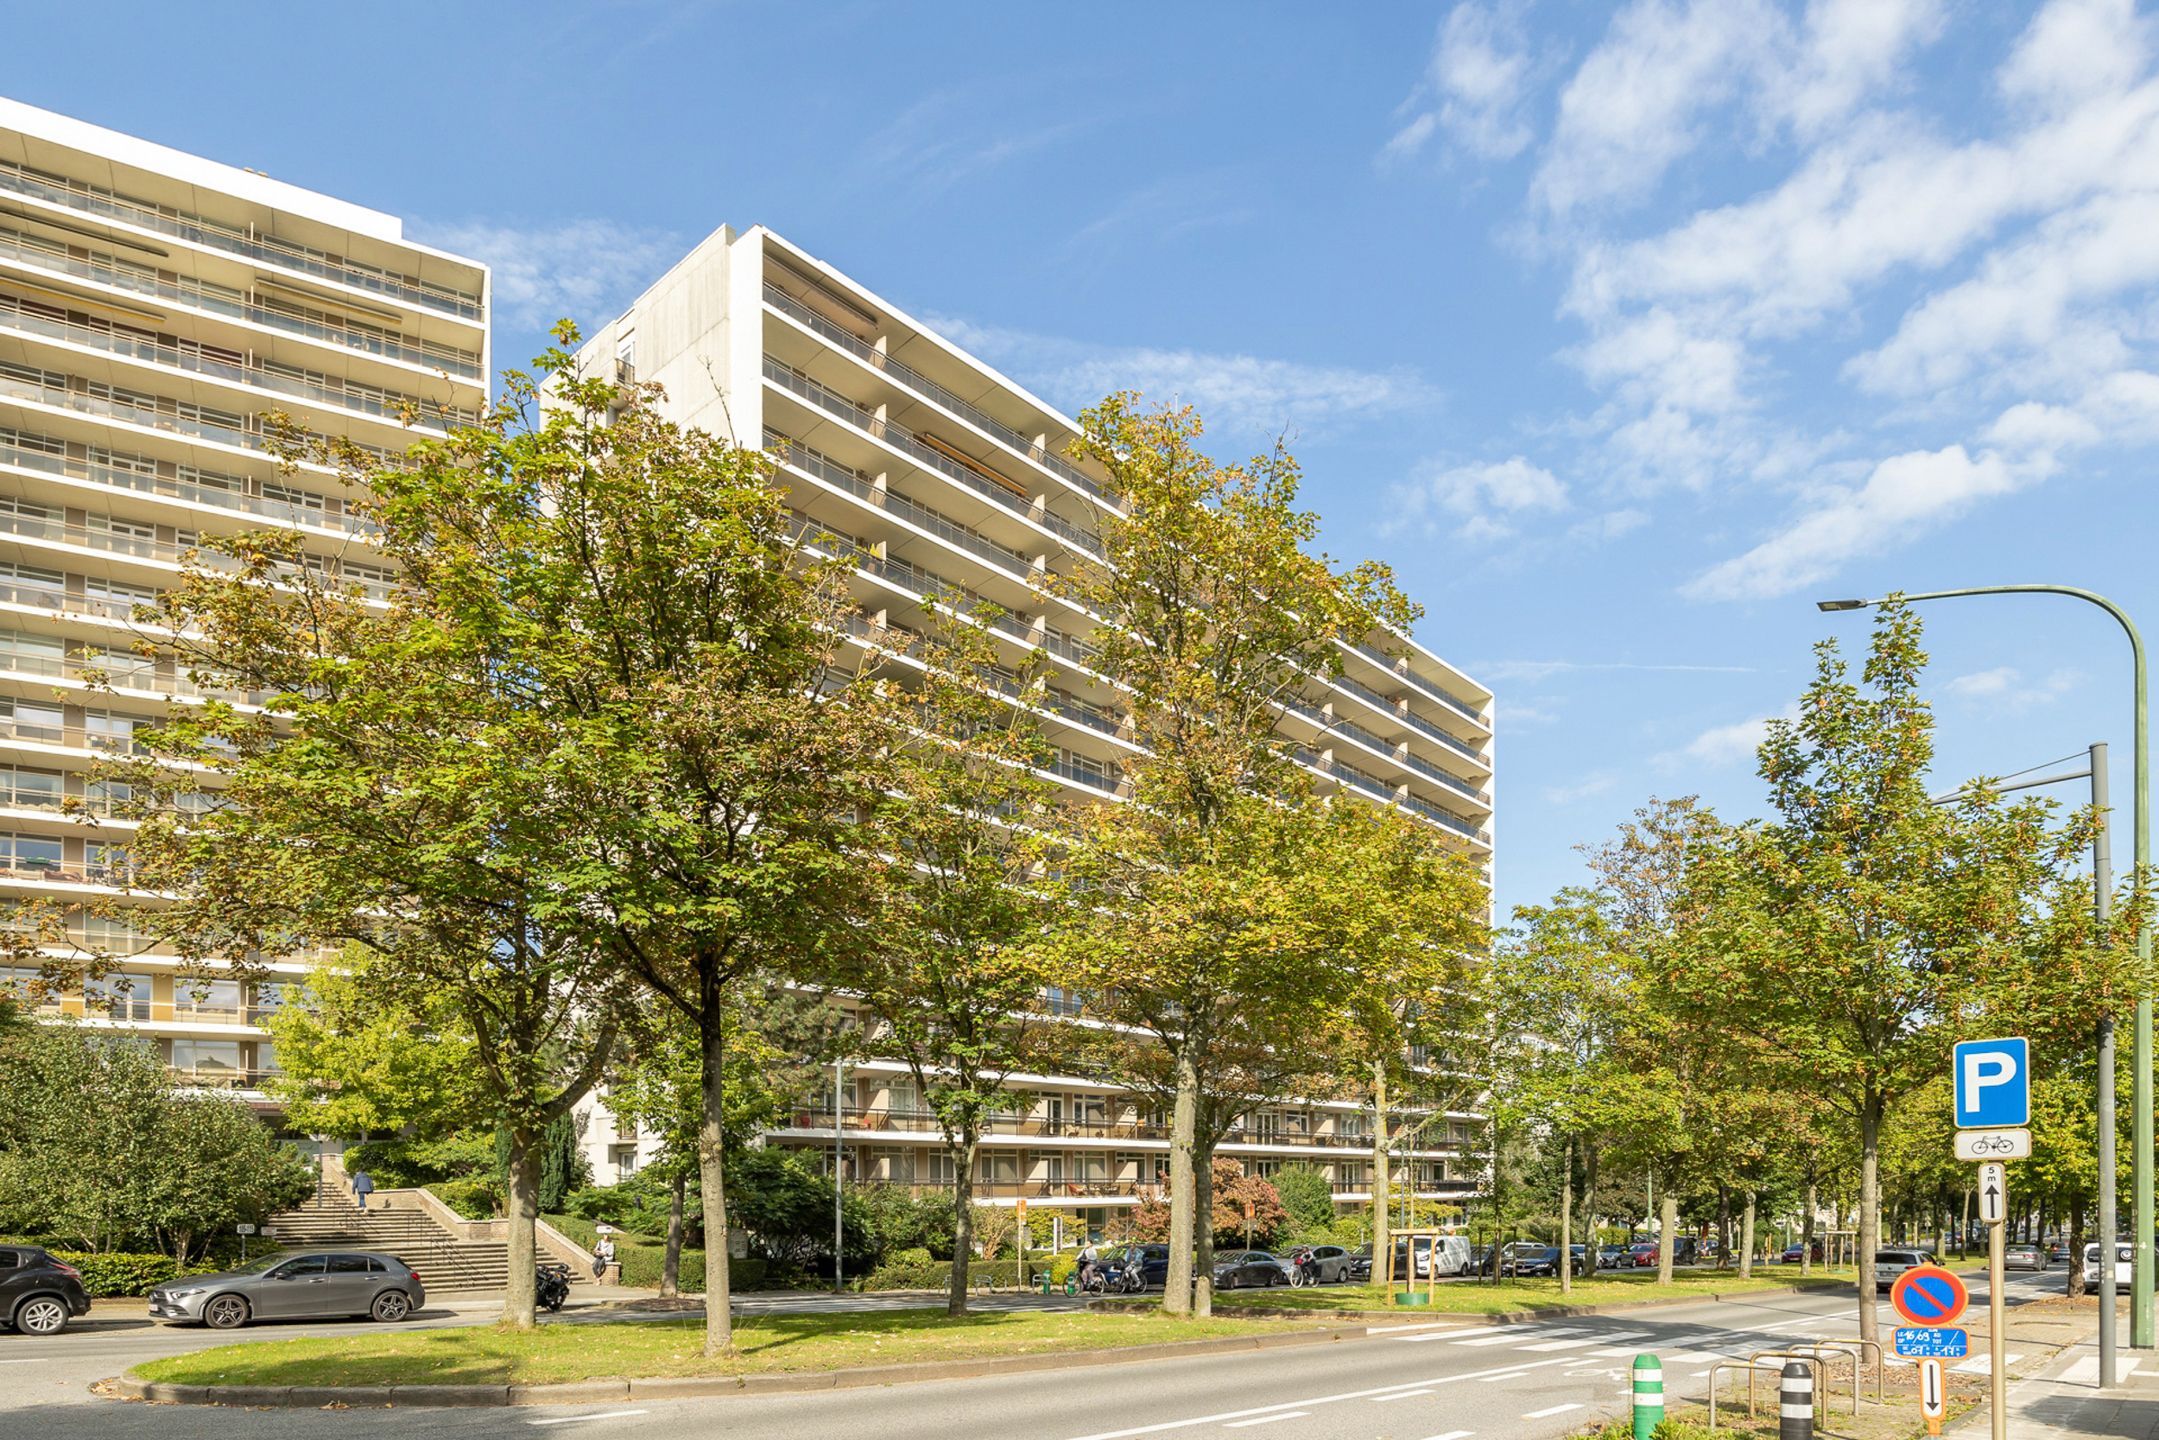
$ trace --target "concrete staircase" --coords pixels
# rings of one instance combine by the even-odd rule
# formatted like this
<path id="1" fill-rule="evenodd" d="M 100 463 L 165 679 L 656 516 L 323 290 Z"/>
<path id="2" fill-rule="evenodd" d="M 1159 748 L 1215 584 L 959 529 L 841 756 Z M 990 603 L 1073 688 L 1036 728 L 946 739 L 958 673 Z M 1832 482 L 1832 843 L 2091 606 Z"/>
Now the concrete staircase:
<path id="1" fill-rule="evenodd" d="M 347 1197 L 325 1186 L 325 1193 L 271 1220 L 269 1228 L 276 1243 L 287 1250 L 345 1248 L 394 1254 L 416 1271 L 431 1295 L 503 1290 L 507 1282 L 508 1250 L 503 1240 L 459 1238 L 422 1208 L 384 1208 L 380 1202 L 363 1212 Z M 589 1283 L 589 1272 L 572 1266 L 572 1284 Z"/>

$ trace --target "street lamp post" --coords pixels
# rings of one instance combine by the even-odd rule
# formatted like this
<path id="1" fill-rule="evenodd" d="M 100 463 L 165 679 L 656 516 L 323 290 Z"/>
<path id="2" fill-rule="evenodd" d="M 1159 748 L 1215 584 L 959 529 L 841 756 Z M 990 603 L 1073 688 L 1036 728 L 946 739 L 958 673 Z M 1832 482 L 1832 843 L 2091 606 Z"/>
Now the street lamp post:
<path id="1" fill-rule="evenodd" d="M 2131 1295 L 2131 1347 L 2154 1349 L 2153 1026 L 2153 999 L 2147 990 L 2136 1002 L 2132 1047 L 2133 1167 L 2133 1261 Z M 2151 851 L 2147 671 L 2146 654 L 2139 630 L 2126 612 L 2106 597 L 2082 588 L 2041 584 L 2025 584 L 1960 588 L 1907 594 L 1897 598 L 1911 602 L 1984 595 L 2043 594 L 2065 596 L 2099 606 L 2121 626 L 2130 643 L 2133 663 L 2133 836 L 2135 887 L 2140 899 Z M 2136 950 L 2141 964 L 2148 968 L 2153 949 L 2149 915 L 2140 903 Z M 1834 613 L 1882 605 L 1886 598 L 1820 601 L 1817 608 Z M 2107 1271 L 2111 1273 L 2111 1235 L 2101 1243 Z M 2114 1183 L 2112 1175 L 2101 1175 L 2102 1186 Z"/>

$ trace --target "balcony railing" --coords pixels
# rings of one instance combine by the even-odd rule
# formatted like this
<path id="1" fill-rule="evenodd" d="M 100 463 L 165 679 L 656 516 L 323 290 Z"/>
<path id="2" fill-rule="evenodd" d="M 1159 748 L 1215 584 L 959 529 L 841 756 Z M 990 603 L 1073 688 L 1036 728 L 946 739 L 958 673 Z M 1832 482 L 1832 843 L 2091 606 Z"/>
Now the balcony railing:
<path id="1" fill-rule="evenodd" d="M 0 582 L 0 603 L 19 605 L 57 612 L 79 614 L 107 620 L 130 622 L 137 606 L 149 603 L 147 599 L 121 599 L 71 594 L 38 586 Z"/>
<path id="2" fill-rule="evenodd" d="M 1347 647 L 1378 664 L 1425 695 L 1479 723 L 1483 723 L 1482 709 L 1453 695 L 1435 683 L 1424 678 L 1374 646 L 1362 643 Z"/>
<path id="3" fill-rule="evenodd" d="M 1400 709 L 1389 698 L 1345 674 L 1331 677 L 1331 684 L 1368 702 L 1384 713 L 1416 730 L 1421 734 L 1473 759 L 1484 760 L 1476 748 L 1411 711 Z"/>
<path id="4" fill-rule="evenodd" d="M 1028 558 L 897 492 L 877 487 L 860 474 L 799 443 L 768 433 L 765 443 L 783 461 L 904 520 L 957 548 L 963 549 L 1024 582 L 1032 579 L 1033 567 Z"/>
<path id="5" fill-rule="evenodd" d="M 394 392 L 290 375 L 256 364 L 224 360 L 192 344 L 175 345 L 124 331 L 53 318 L 28 308 L 11 297 L 0 295 L 0 329 L 40 335 L 193 373 L 219 378 L 406 424 L 447 428 L 447 424 L 472 424 L 478 417 L 473 411 Z"/>
<path id="6" fill-rule="evenodd" d="M 62 443 L 31 432 L 0 430 L 0 463 L 147 494 L 153 494 L 275 520 L 285 524 L 306 524 L 368 537 L 380 534 L 380 526 L 351 512 L 337 514 L 214 486 L 202 485 L 172 477 L 74 459 L 47 447 Z M 42 441 L 44 445 L 24 445 L 23 440 Z"/>
<path id="7" fill-rule="evenodd" d="M 1006 1115 L 991 1117 L 982 1128 L 985 1135 L 1050 1138 L 1067 1137 L 1136 1141 L 1168 1141 L 1170 1126 L 1134 1120 L 1089 1120 Z M 1223 1135 L 1223 1143 L 1355 1150 L 1369 1152 L 1371 1143 L 1369 1136 L 1320 1133 L 1287 1126 L 1234 1126 Z M 939 1134 L 935 1112 L 926 1109 L 847 1106 L 843 1112 L 845 1132 Z M 788 1115 L 787 1128 L 802 1130 L 831 1130 L 833 1111 L 829 1104 L 797 1107 Z M 1423 1149 L 1442 1153 L 1448 1147 L 1430 1144 Z"/>
<path id="8" fill-rule="evenodd" d="M 0 161 L 0 189 L 39 199 L 84 213 L 108 217 L 243 258 L 266 263 L 469 320 L 481 319 L 483 309 L 478 295 L 231 226 L 191 213 L 128 198 L 103 188 Z"/>
<path id="9" fill-rule="evenodd" d="M 84 259 L 37 243 L 18 232 L 0 231 L 0 256 L 40 268 L 159 299 L 395 361 L 443 371 L 474 381 L 482 379 L 478 354 L 434 342 L 409 340 L 389 333 L 331 325 L 294 311 L 258 304 L 241 292 L 200 282 L 182 280 L 113 263 L 118 258 Z"/>
<path id="10" fill-rule="evenodd" d="M 1034 505 L 1031 499 L 977 472 L 917 438 L 915 433 L 893 421 L 881 420 L 871 411 L 768 355 L 763 362 L 764 377 L 815 407 L 841 419 L 904 454 L 920 466 L 931 469 L 1006 510 L 1048 530 L 1086 554 L 1100 555 L 1101 536 Z"/>
<path id="11" fill-rule="evenodd" d="M 231 415 L 232 425 L 202 414 L 183 414 L 179 410 L 138 404 L 115 396 L 104 396 L 0 371 L 0 393 L 24 400 L 196 438 L 277 457 L 280 449 L 268 433 L 254 429 L 245 417 Z M 349 440 L 341 442 L 386 463 L 399 458 L 390 450 Z"/>
<path id="12" fill-rule="evenodd" d="M 996 438 L 1028 460 L 1048 470 L 1104 503 L 1114 506 L 1118 503 L 1099 483 L 1046 448 L 1036 446 L 1031 439 L 908 366 L 828 320 L 768 281 L 763 288 L 767 302 L 829 342 L 900 381 L 904 386 Z"/>
<path id="13" fill-rule="evenodd" d="M 281 1076 L 281 1070 L 237 1069 L 222 1067 L 199 1067 L 193 1068 L 167 1067 L 167 1074 L 172 1083 L 186 1088 L 260 1091 L 269 1080 Z"/>

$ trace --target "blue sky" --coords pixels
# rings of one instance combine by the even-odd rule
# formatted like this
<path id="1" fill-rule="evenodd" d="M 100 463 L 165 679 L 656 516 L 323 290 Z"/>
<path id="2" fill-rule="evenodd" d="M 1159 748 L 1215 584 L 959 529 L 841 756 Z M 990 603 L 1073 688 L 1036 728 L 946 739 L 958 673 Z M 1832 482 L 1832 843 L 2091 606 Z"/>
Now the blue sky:
<path id="1" fill-rule="evenodd" d="M 770 224 L 1072 409 L 1121 386 L 1199 404 L 1225 454 L 1289 431 L 1336 555 L 1387 559 L 1429 610 L 1419 636 L 1500 692 L 1500 902 L 1534 900 L 1581 873 L 1574 853 L 1651 795 L 1699 793 L 1735 817 L 1759 806 L 1750 745 L 1806 683 L 1817 638 L 1863 639 L 1864 619 L 1817 615 L 1814 597 L 2011 581 L 2087 583 L 2159 623 L 2150 477 L 2159 417 L 2159 40 L 2131 0 L 2061 0 L 2045 5 L 1909 0 L 1390 4 L 623 4 L 32 7 L 9 18 L 11 52 L 70 62 L 9 67 L 13 96 L 407 216 L 415 236 L 477 253 L 497 265 L 500 357 L 528 355 L 549 317 L 603 318 L 717 224 Z M 2127 651 L 2102 615 L 2064 600 L 1943 603 L 1929 611 L 1944 780 L 2016 770 L 2110 740 L 2127 804 Z"/>

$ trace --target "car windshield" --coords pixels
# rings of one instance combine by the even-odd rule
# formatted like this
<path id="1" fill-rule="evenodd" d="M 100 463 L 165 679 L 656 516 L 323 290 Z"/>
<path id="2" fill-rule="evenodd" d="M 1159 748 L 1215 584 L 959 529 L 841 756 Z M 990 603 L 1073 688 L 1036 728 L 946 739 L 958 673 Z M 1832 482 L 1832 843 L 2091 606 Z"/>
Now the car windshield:
<path id="1" fill-rule="evenodd" d="M 242 1274 L 261 1274 L 274 1266 L 294 1257 L 286 1254 L 274 1252 L 270 1254 L 234 1267 L 227 1273 Z"/>

